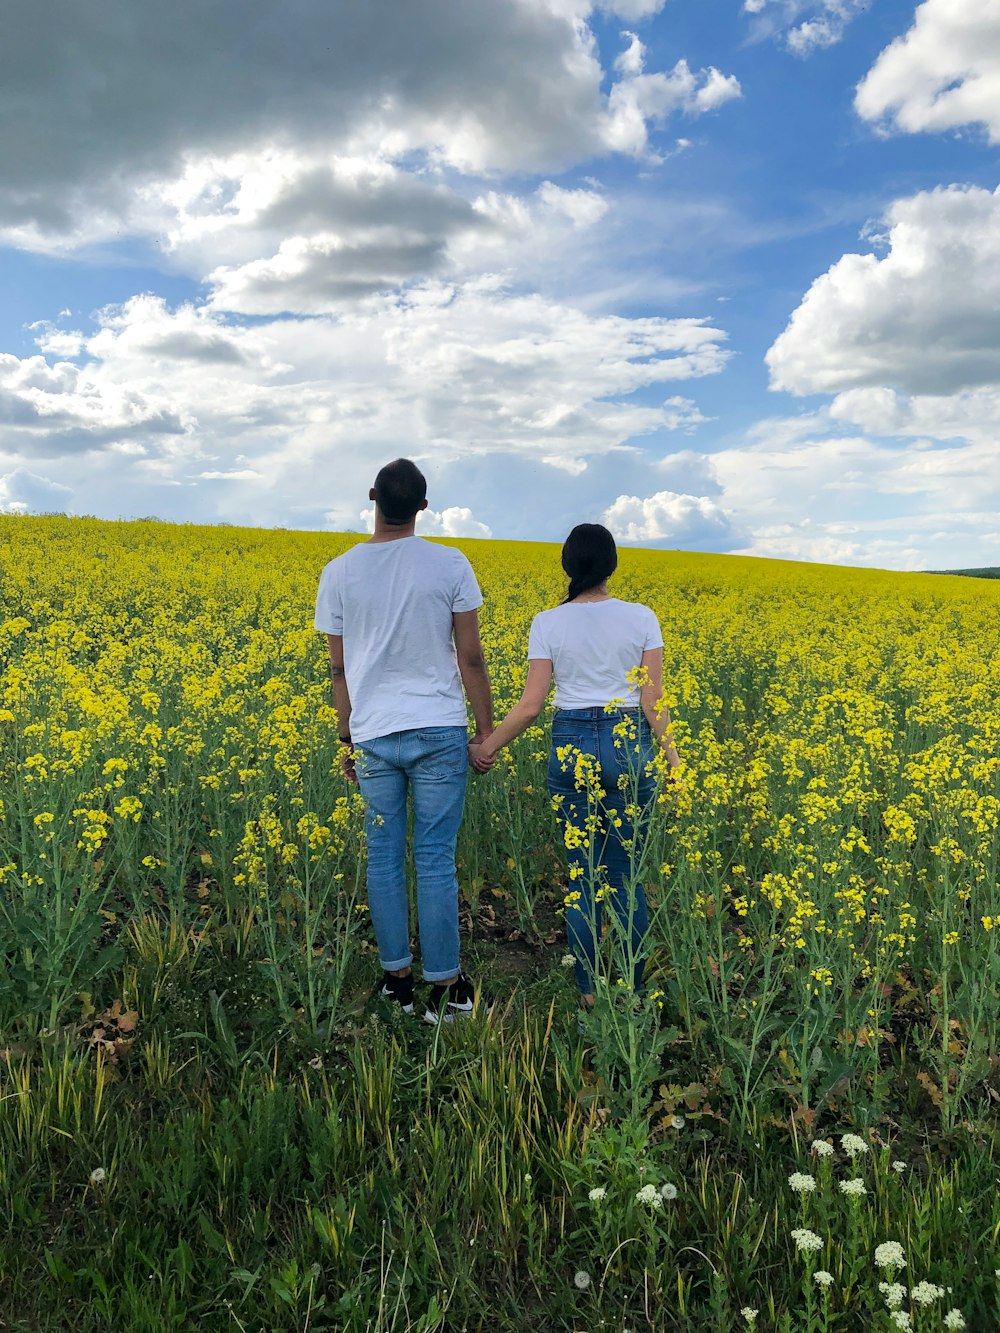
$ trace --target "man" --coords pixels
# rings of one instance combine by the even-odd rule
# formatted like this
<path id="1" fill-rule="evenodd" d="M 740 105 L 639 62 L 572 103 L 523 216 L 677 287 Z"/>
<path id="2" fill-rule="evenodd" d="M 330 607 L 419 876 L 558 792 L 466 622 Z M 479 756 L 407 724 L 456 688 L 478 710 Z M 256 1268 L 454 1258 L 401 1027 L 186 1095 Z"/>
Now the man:
<path id="1" fill-rule="evenodd" d="M 478 610 L 483 600 L 471 566 L 462 552 L 415 537 L 416 515 L 427 507 L 425 478 L 412 462 L 401 458 L 381 468 L 368 497 L 376 503 L 374 535 L 328 563 L 320 577 L 314 627 L 327 634 L 344 775 L 359 784 L 366 811 L 368 899 L 384 974 L 381 994 L 414 1012 L 405 871 L 407 792 L 412 793 L 419 932 L 424 980 L 433 983 L 423 1017 L 432 1024 L 472 1012 L 475 986 L 460 970 L 455 844 L 463 812 L 469 764 L 466 694 L 474 715 L 477 743 L 493 732 L 491 687 L 480 640 Z"/>

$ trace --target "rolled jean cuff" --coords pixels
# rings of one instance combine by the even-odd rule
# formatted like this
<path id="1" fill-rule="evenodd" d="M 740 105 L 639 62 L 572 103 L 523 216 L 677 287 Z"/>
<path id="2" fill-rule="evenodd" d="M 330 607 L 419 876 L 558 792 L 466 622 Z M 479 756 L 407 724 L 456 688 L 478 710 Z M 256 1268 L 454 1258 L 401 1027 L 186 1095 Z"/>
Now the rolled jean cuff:
<path id="1" fill-rule="evenodd" d="M 458 975 L 460 970 L 458 964 L 451 970 L 438 972 L 428 972 L 425 968 L 422 972 L 422 979 L 427 982 L 435 983 L 439 983 L 452 980 Z"/>
<path id="2" fill-rule="evenodd" d="M 413 955 L 410 953 L 398 961 L 388 962 L 380 959 L 381 966 L 386 971 L 398 971 L 411 965 L 413 961 Z"/>

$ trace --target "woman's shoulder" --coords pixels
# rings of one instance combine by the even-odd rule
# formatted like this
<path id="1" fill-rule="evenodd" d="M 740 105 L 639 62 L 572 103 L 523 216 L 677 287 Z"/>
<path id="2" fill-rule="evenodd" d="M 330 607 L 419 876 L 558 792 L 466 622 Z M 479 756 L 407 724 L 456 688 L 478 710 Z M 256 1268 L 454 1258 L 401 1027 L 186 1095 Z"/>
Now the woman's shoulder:
<path id="1" fill-rule="evenodd" d="M 651 617 L 656 618 L 656 614 L 651 607 L 644 603 L 638 602 L 634 602 L 617 599 L 618 606 L 624 609 L 627 614 L 633 615 L 637 618 L 646 618 Z"/>

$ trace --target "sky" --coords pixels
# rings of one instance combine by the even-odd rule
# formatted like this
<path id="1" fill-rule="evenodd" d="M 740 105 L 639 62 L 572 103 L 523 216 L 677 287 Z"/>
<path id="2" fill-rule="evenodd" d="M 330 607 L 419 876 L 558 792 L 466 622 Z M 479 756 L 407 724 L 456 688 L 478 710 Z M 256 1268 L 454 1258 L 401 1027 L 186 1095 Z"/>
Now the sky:
<path id="1" fill-rule="evenodd" d="M 577 521 L 606 522 L 621 544 L 910 570 L 1000 565 L 1000 0 L 370 0 L 137 4 L 132 0 L 50 0 L 11 11 L 0 58 L 0 511 L 362 532 L 372 521 L 367 492 L 381 463 L 411 456 L 429 478 L 424 534 L 559 541 Z"/>

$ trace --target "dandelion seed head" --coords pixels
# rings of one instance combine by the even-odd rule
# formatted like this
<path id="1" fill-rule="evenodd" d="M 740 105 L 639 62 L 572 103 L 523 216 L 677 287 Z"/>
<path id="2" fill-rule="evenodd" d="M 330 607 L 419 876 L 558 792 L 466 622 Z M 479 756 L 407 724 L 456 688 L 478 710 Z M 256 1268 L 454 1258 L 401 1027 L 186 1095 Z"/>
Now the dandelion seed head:
<path id="1" fill-rule="evenodd" d="M 591 1276 L 584 1270 L 579 1270 L 575 1272 L 573 1280 L 576 1288 L 582 1291 L 587 1290 L 591 1284 Z"/>
<path id="2" fill-rule="evenodd" d="M 98 1186 L 104 1183 L 106 1179 L 106 1170 L 102 1167 L 96 1167 L 90 1174 L 89 1180 L 92 1185 Z"/>
<path id="3" fill-rule="evenodd" d="M 675 1200 L 679 1194 L 676 1186 L 669 1182 L 662 1185 L 660 1192 L 662 1198 L 668 1201 Z"/>

